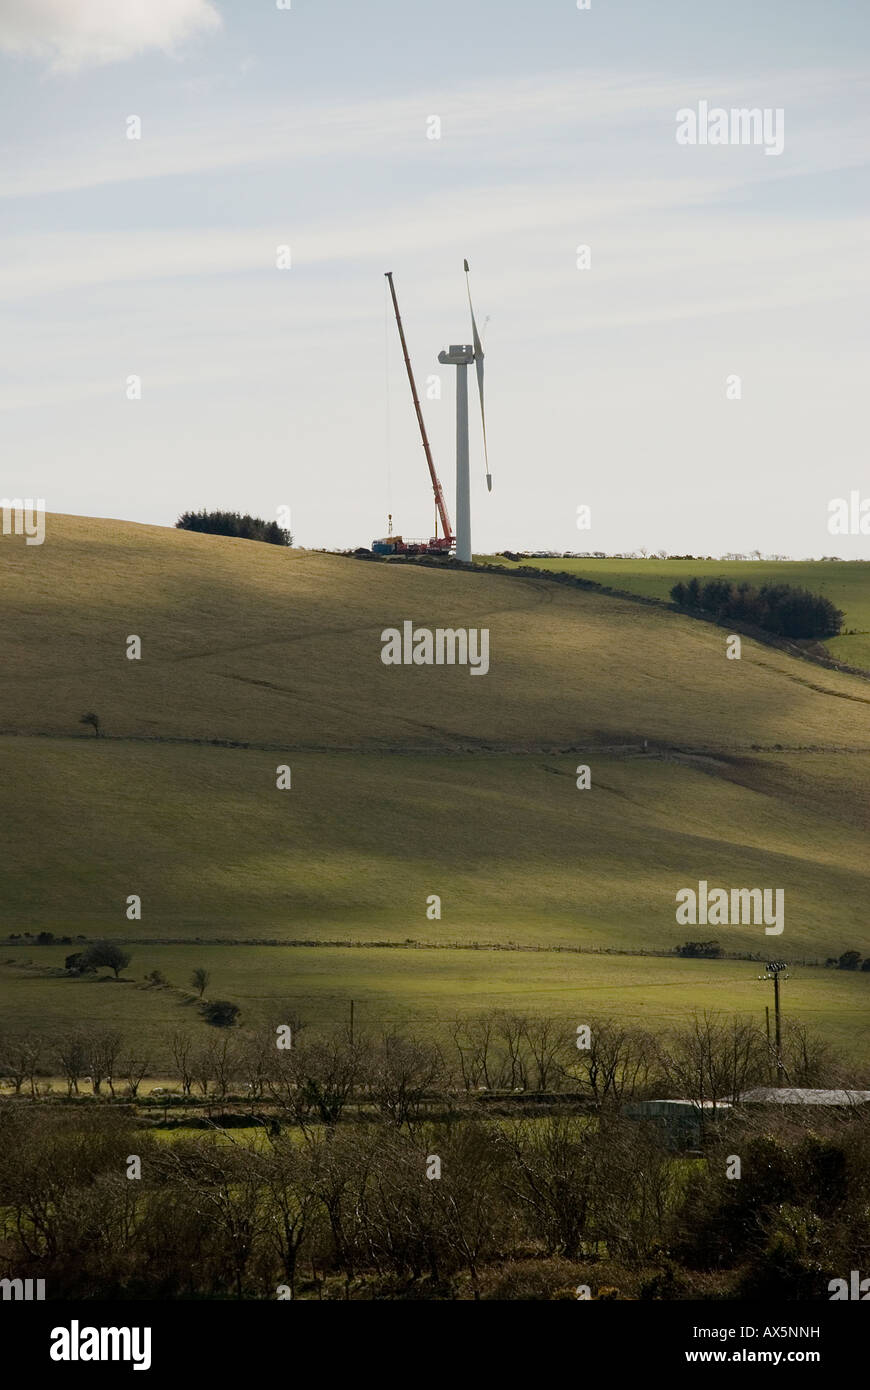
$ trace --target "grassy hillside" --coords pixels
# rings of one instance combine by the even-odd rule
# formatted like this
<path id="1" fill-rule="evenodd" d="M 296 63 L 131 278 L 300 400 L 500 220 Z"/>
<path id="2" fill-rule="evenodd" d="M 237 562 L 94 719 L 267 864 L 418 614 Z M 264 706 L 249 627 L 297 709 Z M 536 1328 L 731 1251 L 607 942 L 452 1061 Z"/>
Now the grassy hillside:
<path id="1" fill-rule="evenodd" d="M 671 588 L 679 580 L 686 581 L 694 576 L 701 578 L 725 577 L 759 586 L 766 583 L 785 583 L 827 596 L 845 615 L 844 633 L 824 644 L 834 657 L 848 665 L 870 670 L 870 561 L 801 562 L 660 560 L 652 559 L 629 561 L 617 559 L 590 560 L 541 558 L 527 561 L 528 566 L 574 573 L 612 587 L 647 596 L 667 599 Z M 484 557 L 513 569 L 513 564 L 502 557 Z"/>
<path id="2" fill-rule="evenodd" d="M 695 934 L 675 922 L 675 892 L 702 879 L 725 885 L 782 887 L 786 892 L 786 942 L 802 955 L 870 947 L 866 914 L 870 874 L 865 850 L 870 819 L 870 755 L 762 755 L 697 759 L 590 755 L 592 789 L 576 789 L 576 758 L 550 755 L 377 756 L 370 754 L 295 754 L 291 791 L 275 789 L 275 755 L 262 751 L 100 740 L 3 739 L 0 785 L 7 845 L 3 918 L 7 930 L 165 939 L 256 939 L 465 940 L 669 948 Z M 764 950 L 770 941 L 759 927 L 734 926 L 717 932 L 729 949 Z M 142 897 L 142 921 L 127 922 L 124 905 L 131 892 Z M 441 921 L 426 919 L 428 895 L 442 897 Z"/>
<path id="3" fill-rule="evenodd" d="M 641 739 L 697 748 L 840 746 L 870 748 L 870 684 L 798 662 L 772 649 L 746 642 L 742 662 L 726 661 L 724 633 L 708 625 L 627 601 L 562 589 L 542 581 L 374 564 L 237 540 L 114 522 L 51 515 L 43 547 L 26 547 L 20 537 L 0 538 L 5 633 L 0 688 L 3 732 L 88 735 L 77 724 L 83 710 L 96 709 L 111 736 L 235 740 L 287 749 L 421 750 L 572 747 Z M 427 627 L 489 627 L 492 669 L 484 678 L 461 667 L 385 667 L 381 661 L 381 631 L 406 619 Z M 126 638 L 141 637 L 142 660 L 126 659 Z"/>
<path id="4" fill-rule="evenodd" d="M 658 951 L 696 935 L 715 936 L 729 949 L 824 957 L 851 947 L 869 953 L 867 835 L 870 825 L 868 683 L 745 640 L 742 661 L 726 661 L 722 629 L 640 603 L 567 589 L 540 580 L 376 564 L 128 523 L 51 516 L 42 548 L 0 538 L 4 647 L 0 676 L 0 801 L 5 843 L 1 932 L 44 931 L 135 939 L 133 976 L 157 965 L 179 984 L 209 942 L 356 940 L 601 946 Z M 528 1008 L 567 1007 L 601 961 L 587 956 L 220 946 L 219 991 L 255 1012 L 290 996 L 297 1007 L 310 995 L 327 1017 L 357 996 L 388 1017 L 432 1015 L 507 1001 Z M 698 1006 L 764 1007 L 757 990 L 722 988 L 737 966 L 610 957 L 599 1011 Z M 0 1003 L 7 1019 L 70 1021 L 103 1009 L 156 1026 L 182 1007 L 172 994 L 46 978 L 9 965 L 0 971 Z M 713 885 L 783 888 L 786 933 L 769 938 L 759 926 L 693 929 L 676 924 L 674 894 L 704 877 Z M 384 667 L 380 632 L 407 619 L 429 627 L 489 627 L 492 668 L 481 678 L 460 667 Z M 851 1010 L 864 1002 L 870 980 L 817 969 L 801 988 L 823 1026 L 866 1051 Z M 3 947 L 3 959 L 56 963 L 50 949 Z M 100 714 L 108 737 L 97 739 L 77 721 L 91 708 Z M 124 906 L 131 893 L 142 897 L 142 921 L 128 922 Z M 592 789 L 578 791 L 574 774 L 581 761 L 592 768 Z M 276 768 L 292 768 L 292 790 L 276 789 Z M 125 658 L 130 634 L 142 638 L 142 660 Z M 432 893 L 443 900 L 440 922 L 425 915 Z"/>

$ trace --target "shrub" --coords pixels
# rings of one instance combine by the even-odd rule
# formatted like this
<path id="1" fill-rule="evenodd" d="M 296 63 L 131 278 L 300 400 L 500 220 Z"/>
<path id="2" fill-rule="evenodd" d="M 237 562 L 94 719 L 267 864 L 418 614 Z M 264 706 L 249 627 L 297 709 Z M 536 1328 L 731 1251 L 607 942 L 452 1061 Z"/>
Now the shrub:
<path id="1" fill-rule="evenodd" d="M 738 1287 L 738 1295 L 752 1299 L 777 1299 L 785 1301 L 805 1301 L 825 1298 L 830 1270 L 828 1265 L 829 1255 L 825 1242 L 825 1226 L 817 1214 L 785 1203 L 772 1218 L 766 1247 L 752 1260 Z"/>
<path id="2" fill-rule="evenodd" d="M 837 964 L 837 968 L 843 970 L 857 970 L 861 961 L 861 956 L 859 952 L 855 950 L 847 950 L 840 955 Z"/>
<path id="3" fill-rule="evenodd" d="M 93 964 L 86 962 L 86 953 L 82 952 L 76 952 L 65 957 L 64 968 L 69 971 L 80 973 L 84 971 L 92 971 L 96 968 Z"/>
<path id="4" fill-rule="evenodd" d="M 221 1000 L 216 1000 L 204 1003 L 200 1005 L 201 1012 L 206 1022 L 215 1027 L 232 1027 L 236 1022 L 241 1011 L 239 1006 L 229 1001 Z"/>

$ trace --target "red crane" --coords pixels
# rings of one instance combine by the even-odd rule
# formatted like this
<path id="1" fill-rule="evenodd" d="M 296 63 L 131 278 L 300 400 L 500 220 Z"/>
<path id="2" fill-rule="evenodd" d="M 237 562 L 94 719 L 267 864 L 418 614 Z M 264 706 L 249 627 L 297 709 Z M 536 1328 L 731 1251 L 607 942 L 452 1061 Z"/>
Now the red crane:
<path id="1" fill-rule="evenodd" d="M 427 542 L 406 542 L 399 536 L 391 536 L 373 542 L 373 550 L 377 553 L 431 553 L 447 555 L 456 542 L 445 501 L 442 487 L 436 471 L 424 422 L 404 333 L 391 271 L 385 273 L 390 290 L 405 364 L 410 385 L 412 397 L 433 489 L 437 511 L 443 530 L 443 536 L 435 536 Z"/>

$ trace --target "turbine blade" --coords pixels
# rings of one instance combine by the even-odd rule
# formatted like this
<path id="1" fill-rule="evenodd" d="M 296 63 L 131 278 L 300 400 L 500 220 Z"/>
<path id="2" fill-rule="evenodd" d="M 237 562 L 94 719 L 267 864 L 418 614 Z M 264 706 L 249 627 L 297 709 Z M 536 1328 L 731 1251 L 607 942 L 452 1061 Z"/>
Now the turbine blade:
<path id="1" fill-rule="evenodd" d="M 468 259 L 464 259 L 464 268 L 471 319 L 473 342 L 481 415 L 487 485 L 488 491 L 492 491 L 492 480 L 488 464 L 484 396 L 484 351 L 476 324 L 470 290 Z"/>

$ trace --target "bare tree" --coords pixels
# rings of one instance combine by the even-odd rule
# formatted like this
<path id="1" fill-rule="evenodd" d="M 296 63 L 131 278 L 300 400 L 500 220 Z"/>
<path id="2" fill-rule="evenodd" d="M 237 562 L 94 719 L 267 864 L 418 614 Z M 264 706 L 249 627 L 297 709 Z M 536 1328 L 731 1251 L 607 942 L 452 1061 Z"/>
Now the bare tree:
<path id="1" fill-rule="evenodd" d="M 232 1082 L 236 1074 L 238 1062 L 235 1041 L 231 1036 L 225 1035 L 219 1038 L 213 1038 L 209 1040 L 208 1048 L 211 1054 L 211 1065 L 216 1084 L 218 1096 L 223 1099 L 231 1088 Z"/>
<path id="2" fill-rule="evenodd" d="M 266 1225 L 267 1216 L 261 1190 L 259 1165 L 252 1161 L 250 1150 L 233 1144 L 219 1145 L 214 1140 L 167 1147 L 161 1159 L 165 1174 L 184 1194 L 186 1205 L 218 1235 L 220 1254 L 237 1298 L 243 1298 L 246 1271 Z"/>
<path id="3" fill-rule="evenodd" d="M 29 1081 L 31 1097 L 35 1099 L 37 1094 L 36 1075 L 41 1059 L 44 1044 L 37 1034 L 29 1032 L 19 1034 L 11 1033 L 0 1036 L 0 1074 L 5 1074 L 12 1080 L 16 1096 L 20 1092 L 25 1081 Z"/>
<path id="4" fill-rule="evenodd" d="M 314 1155 L 310 1149 L 302 1148 L 285 1134 L 270 1135 L 268 1149 L 256 1156 L 257 1172 L 264 1189 L 271 1217 L 266 1227 L 266 1237 L 277 1255 L 292 1298 L 296 1296 L 296 1282 L 299 1257 L 319 1200 Z"/>
<path id="5" fill-rule="evenodd" d="M 588 1088 L 592 1102 L 599 1111 L 615 1108 L 647 1087 L 655 1062 L 655 1050 L 649 1037 L 642 1031 L 625 1027 L 607 1020 L 592 1020 L 589 1025 L 589 1048 L 574 1048 L 572 1061 L 565 1066 L 566 1075 Z"/>
<path id="6" fill-rule="evenodd" d="M 435 1282 L 454 1260 L 443 1238 L 441 1211 L 431 1199 L 426 1173 L 426 1156 L 418 1136 L 391 1126 L 372 1126 L 339 1132 L 327 1146 L 332 1152 L 332 1168 L 343 1164 L 348 1177 L 342 1196 L 343 1220 L 342 1231 L 345 1274 L 351 1273 L 355 1262 L 381 1276 L 419 1279 L 427 1269 Z"/>
<path id="7" fill-rule="evenodd" d="M 441 1178 L 427 1183 L 426 1190 L 441 1237 L 457 1264 L 468 1269 L 475 1301 L 481 1297 L 480 1274 L 482 1265 L 496 1252 L 505 1234 L 504 1182 L 506 1162 L 504 1149 L 491 1129 L 474 1118 L 432 1133 L 429 1141 L 432 1151 L 442 1159 Z"/>
<path id="8" fill-rule="evenodd" d="M 136 1055 L 130 1051 L 123 1060 L 121 1066 L 121 1074 L 126 1082 L 131 1097 L 136 1098 L 142 1081 L 148 1073 L 151 1063 L 147 1054 Z"/>
<path id="9" fill-rule="evenodd" d="M 482 1014 L 474 1018 L 458 1020 L 453 1025 L 452 1034 L 464 1087 L 470 1091 L 483 1088 L 492 1089 L 494 1083 L 492 1074 L 494 1059 L 493 1046 L 494 1023 L 492 1014 Z"/>
<path id="10" fill-rule="evenodd" d="M 192 1054 L 190 1064 L 192 1076 L 203 1097 L 207 1097 L 209 1093 L 209 1087 L 214 1078 L 214 1058 L 210 1040 L 208 1045 L 201 1045 L 194 1050 Z"/>
<path id="11" fill-rule="evenodd" d="M 524 1120 L 503 1132 L 502 1141 L 509 1155 L 505 1184 L 512 1203 L 522 1215 L 531 1235 L 541 1240 L 547 1253 L 576 1257 L 585 1253 L 584 1243 L 594 1207 L 599 1152 L 588 1128 L 578 1116 L 552 1116 L 530 1123 Z"/>
<path id="12" fill-rule="evenodd" d="M 209 971 L 203 967 L 197 967 L 192 973 L 191 980 L 192 987 L 198 992 L 198 997 L 201 999 L 211 980 L 211 975 Z"/>
<path id="13" fill-rule="evenodd" d="M 495 1035 L 504 1046 L 504 1055 L 498 1084 L 500 1088 L 508 1088 L 512 1090 L 528 1090 L 528 1062 L 527 1039 L 528 1019 L 524 1016 L 500 1011 L 495 1014 Z"/>
<path id="14" fill-rule="evenodd" d="M 111 1095 L 115 1096 L 114 1079 L 122 1043 L 121 1033 L 108 1028 L 96 1027 L 86 1031 L 83 1036 L 86 1066 L 90 1074 L 94 1095 L 100 1094 L 103 1079 L 108 1084 Z"/>
<path id="15" fill-rule="evenodd" d="M 705 1011 L 700 1015 L 696 1013 L 689 1024 L 662 1039 L 657 1050 L 665 1077 L 681 1096 L 693 1101 L 700 1108 L 702 1131 L 704 1127 L 704 1108 L 708 1108 L 714 1120 L 719 1102 L 736 1102 L 743 1091 L 764 1078 L 766 1063 L 766 1047 L 760 1031 L 746 1019 L 723 1020 L 718 1014 Z"/>
<path id="16" fill-rule="evenodd" d="M 54 1047 L 60 1071 L 67 1083 L 68 1095 L 78 1094 L 78 1083 L 87 1073 L 87 1045 L 82 1033 L 73 1032 L 63 1037 Z"/>
<path id="17" fill-rule="evenodd" d="M 392 1033 L 385 1035 L 369 1057 L 366 1072 L 369 1093 L 383 1115 L 397 1127 L 418 1121 L 426 1097 L 444 1080 L 444 1062 L 440 1051 L 436 1045 Z"/>
<path id="18" fill-rule="evenodd" d="M 270 1073 L 274 1073 L 276 1045 L 272 1037 L 259 1031 L 246 1036 L 238 1058 L 238 1074 L 244 1079 L 248 1096 L 252 1104 L 262 1098 Z"/>
<path id="19" fill-rule="evenodd" d="M 182 1031 L 176 1031 L 173 1036 L 171 1044 L 173 1058 L 177 1073 L 181 1082 L 183 1095 L 189 1096 L 195 1079 L 192 1062 L 193 1044 L 190 1033 Z"/>
<path id="20" fill-rule="evenodd" d="M 557 1086 L 561 1081 L 564 1070 L 571 1055 L 571 1039 L 564 1024 L 550 1017 L 530 1017 L 526 1022 L 524 1035 L 534 1068 L 534 1089 L 541 1091 L 547 1091 Z"/>
<path id="21" fill-rule="evenodd" d="M 597 1152 L 595 1191 L 590 1233 L 595 1241 L 604 1245 L 612 1255 L 631 1264 L 643 1264 L 660 1243 L 671 1213 L 675 1210 L 681 1189 L 680 1168 L 652 1128 L 616 1118 L 596 1133 L 594 1141 Z"/>
<path id="22" fill-rule="evenodd" d="M 329 1137 L 326 1143 L 322 1134 L 307 1134 L 316 1178 L 316 1192 L 326 1218 L 332 1239 L 334 1260 L 344 1272 L 347 1296 L 355 1272 L 358 1247 L 358 1213 L 371 1161 L 371 1146 L 354 1143 L 353 1138 L 340 1129 L 328 1131 Z"/>
<path id="23" fill-rule="evenodd" d="M 352 1041 L 347 1030 L 340 1030 L 326 1037 L 313 1036 L 305 1039 L 297 1046 L 279 1053 L 274 1075 L 268 1082 L 269 1093 L 296 1122 L 305 1127 L 313 1117 L 329 1127 L 338 1122 L 355 1086 L 362 1079 L 367 1045 L 365 1039 L 358 1037 Z"/>
<path id="24" fill-rule="evenodd" d="M 840 1083 L 842 1067 L 835 1052 L 828 1043 L 801 1022 L 786 1019 L 783 1030 L 783 1057 L 784 1069 L 790 1084 L 800 1087 L 821 1087 Z"/>

